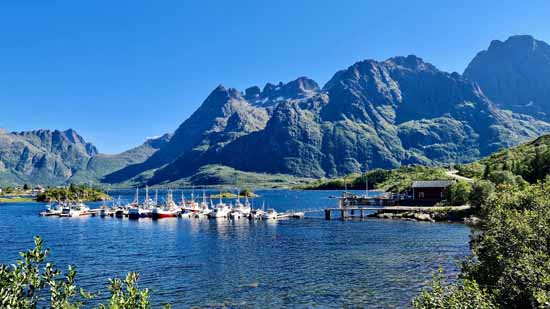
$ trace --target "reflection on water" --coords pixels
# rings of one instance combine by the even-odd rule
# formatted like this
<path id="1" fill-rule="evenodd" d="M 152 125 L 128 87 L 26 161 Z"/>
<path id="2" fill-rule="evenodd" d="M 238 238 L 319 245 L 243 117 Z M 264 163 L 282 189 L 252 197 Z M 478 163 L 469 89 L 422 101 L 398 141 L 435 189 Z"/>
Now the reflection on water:
<path id="1" fill-rule="evenodd" d="M 169 301 L 177 308 L 195 306 L 269 307 L 335 307 L 350 306 L 385 307 L 406 306 L 440 265 L 451 271 L 456 270 L 456 262 L 467 254 L 469 229 L 464 225 L 422 223 L 396 220 L 324 221 L 321 217 L 292 220 L 267 221 L 188 219 L 135 220 L 93 217 L 73 218 L 46 218 L 36 216 L 44 205 L 34 204 L 8 204 L 0 206 L 0 263 L 11 263 L 18 257 L 17 252 L 32 247 L 32 235 L 42 235 L 47 246 L 52 249 L 52 259 L 59 266 L 76 265 L 81 283 L 85 289 L 92 291 L 104 289 L 108 278 L 134 271 L 141 273 L 141 286 L 152 288 L 152 300 L 157 304 Z M 267 205 L 281 211 L 289 209 L 320 208 L 335 205 L 327 196 L 335 193 L 286 191 L 260 191 L 262 197 L 254 202 L 257 207 L 264 199 Z"/>

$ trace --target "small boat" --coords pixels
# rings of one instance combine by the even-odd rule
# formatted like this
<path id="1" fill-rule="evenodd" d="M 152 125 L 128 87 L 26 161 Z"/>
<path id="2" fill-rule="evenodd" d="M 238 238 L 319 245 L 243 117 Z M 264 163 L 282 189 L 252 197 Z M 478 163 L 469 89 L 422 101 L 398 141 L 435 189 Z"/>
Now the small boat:
<path id="1" fill-rule="evenodd" d="M 148 188 L 147 186 L 146 189 L 145 198 L 142 205 L 139 205 L 139 193 L 136 189 L 136 196 L 132 205 L 128 210 L 128 217 L 131 219 L 136 219 L 143 218 L 151 216 L 151 210 L 156 204 L 151 198 L 150 200 Z"/>
<path id="2" fill-rule="evenodd" d="M 202 203 L 201 201 L 200 208 L 200 212 L 202 215 L 206 215 L 210 214 L 212 210 L 209 207 L 209 203 L 208 205 L 205 192 L 203 189 Z"/>
<path id="3" fill-rule="evenodd" d="M 253 220 L 259 220 L 263 219 L 263 217 L 265 213 L 266 212 L 261 209 L 256 209 L 252 210 L 249 217 Z"/>
<path id="4" fill-rule="evenodd" d="M 268 210 L 263 214 L 262 219 L 267 220 L 272 220 L 277 219 L 278 215 L 277 211 L 275 209 L 271 208 L 270 209 L 266 209 Z"/>
<path id="5" fill-rule="evenodd" d="M 195 201 L 195 199 L 194 192 L 191 193 L 191 200 L 187 201 L 183 200 L 184 199 L 183 195 L 183 191 L 182 194 L 183 206 L 187 212 L 189 212 L 197 214 L 201 212 L 201 208 L 199 203 Z"/>
<path id="6" fill-rule="evenodd" d="M 100 208 L 99 212 L 99 216 L 103 218 L 108 216 L 109 215 L 109 211 L 110 211 L 109 207 L 105 205 L 102 205 Z"/>
<path id="7" fill-rule="evenodd" d="M 212 212 L 210 212 L 208 216 L 211 218 L 227 218 L 229 215 L 231 211 L 231 207 L 224 203 L 223 202 L 221 197 L 221 193 L 220 191 L 220 196 L 219 203 L 214 207 L 213 208 Z"/>
<path id="8" fill-rule="evenodd" d="M 164 205 L 153 208 L 152 213 L 152 218 L 154 219 L 167 218 L 174 217 L 178 217 L 181 212 L 180 208 L 176 204 L 173 199 L 172 191 L 170 190 L 169 189 L 166 202 Z"/>
<path id="9" fill-rule="evenodd" d="M 125 212 L 127 212 L 125 208 L 126 207 L 120 206 L 116 208 L 114 212 L 115 217 L 119 218 L 123 218 L 125 214 Z"/>
<path id="10" fill-rule="evenodd" d="M 258 220 L 262 220 L 264 216 L 265 212 L 265 200 L 262 204 L 262 208 L 260 209 L 252 209 L 250 213 L 250 219 Z"/>
<path id="11" fill-rule="evenodd" d="M 234 207 L 231 213 L 231 217 L 235 219 L 244 218 L 250 217 L 249 216 L 251 212 L 250 202 L 249 204 L 247 197 L 244 204 L 241 203 L 239 195 L 237 195 L 237 199 L 236 199 Z"/>
<path id="12" fill-rule="evenodd" d="M 83 203 L 79 202 L 80 203 L 75 203 L 73 204 L 67 203 L 62 209 L 60 216 L 63 217 L 76 217 L 88 215 L 89 213 L 90 208 Z"/>
<path id="13" fill-rule="evenodd" d="M 62 212 L 63 205 L 59 200 L 58 203 L 53 205 L 51 203 L 45 206 L 47 210 L 40 213 L 41 216 L 59 216 Z"/>

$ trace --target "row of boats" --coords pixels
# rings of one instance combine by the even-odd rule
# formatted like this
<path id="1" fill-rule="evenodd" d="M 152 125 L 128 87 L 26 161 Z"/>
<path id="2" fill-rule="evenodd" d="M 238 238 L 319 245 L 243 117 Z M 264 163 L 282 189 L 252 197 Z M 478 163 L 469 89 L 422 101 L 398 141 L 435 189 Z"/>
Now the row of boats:
<path id="1" fill-rule="evenodd" d="M 154 198 L 150 198 L 148 187 L 145 190 L 145 197 L 142 203 L 139 202 L 139 189 L 136 189 L 135 197 L 133 201 L 126 205 L 122 205 L 119 198 L 116 203 L 111 207 L 103 205 L 97 210 L 92 210 L 82 202 L 59 202 L 55 205 L 49 204 L 46 211 L 40 214 L 46 216 L 75 217 L 91 215 L 98 215 L 102 217 L 127 217 L 131 219 L 150 218 L 157 219 L 177 217 L 193 218 L 197 217 L 220 218 L 238 219 L 245 218 L 263 220 L 268 220 L 277 219 L 279 215 L 276 210 L 271 208 L 266 210 L 264 205 L 261 209 L 253 209 L 247 196 L 244 197 L 244 202 L 241 202 L 240 196 L 237 196 L 234 203 L 224 203 L 220 195 L 219 201 L 215 204 L 211 197 L 208 201 L 204 190 L 201 202 L 197 202 L 193 193 L 190 200 L 186 200 L 182 192 L 181 200 L 179 204 L 174 200 L 172 189 L 168 191 L 167 196 L 163 204 L 158 202 L 158 191 L 155 192 Z"/>

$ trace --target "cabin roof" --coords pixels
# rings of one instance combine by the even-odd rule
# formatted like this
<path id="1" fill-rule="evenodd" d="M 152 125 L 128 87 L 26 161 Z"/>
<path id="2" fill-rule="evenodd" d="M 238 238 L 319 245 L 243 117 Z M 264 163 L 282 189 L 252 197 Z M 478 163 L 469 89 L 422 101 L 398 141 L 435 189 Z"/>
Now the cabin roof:
<path id="1" fill-rule="evenodd" d="M 414 181 L 412 185 L 412 188 L 445 188 L 449 186 L 454 182 L 450 180 L 435 180 L 433 181 Z"/>

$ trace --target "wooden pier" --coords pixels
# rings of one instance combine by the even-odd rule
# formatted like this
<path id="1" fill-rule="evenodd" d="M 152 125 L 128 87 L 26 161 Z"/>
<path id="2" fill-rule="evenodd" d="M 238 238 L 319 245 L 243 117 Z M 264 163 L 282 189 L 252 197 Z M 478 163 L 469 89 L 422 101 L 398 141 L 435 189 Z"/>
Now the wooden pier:
<path id="1" fill-rule="evenodd" d="M 453 209 L 454 210 L 465 210 L 470 208 L 470 206 L 437 207 L 429 206 L 430 207 L 416 206 L 396 206 L 376 207 L 372 207 L 364 206 L 366 207 L 357 206 L 351 207 L 342 207 L 326 208 L 324 211 L 326 220 L 331 220 L 334 212 L 340 214 L 340 218 L 345 220 L 351 218 L 363 218 L 367 217 L 366 213 L 374 211 L 379 212 L 395 213 L 412 212 L 431 212 L 436 211 Z"/>

